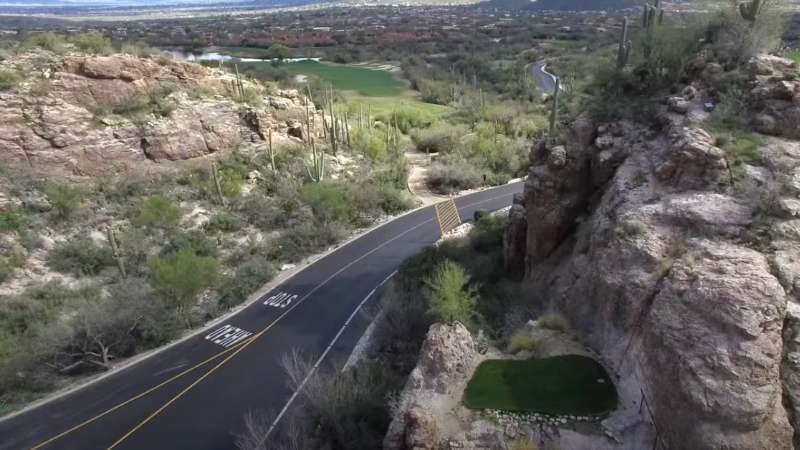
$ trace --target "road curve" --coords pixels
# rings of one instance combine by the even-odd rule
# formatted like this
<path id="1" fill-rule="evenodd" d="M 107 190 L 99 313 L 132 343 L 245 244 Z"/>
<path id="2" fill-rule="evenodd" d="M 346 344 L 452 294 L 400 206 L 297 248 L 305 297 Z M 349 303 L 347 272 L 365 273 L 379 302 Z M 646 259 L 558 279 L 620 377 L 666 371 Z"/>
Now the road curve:
<path id="1" fill-rule="evenodd" d="M 353 312 L 364 302 L 379 295 L 384 281 L 396 271 L 401 262 L 437 240 L 440 234 L 433 207 L 426 207 L 395 219 L 350 242 L 305 268 L 223 323 L 79 390 L 0 422 L 0 450 L 15 450 L 36 448 L 89 450 L 94 449 L 233 449 L 233 433 L 240 429 L 243 413 L 252 410 L 280 411 L 291 395 L 278 361 L 284 353 L 296 347 L 308 355 L 326 355 L 326 361 L 341 361 L 347 357 L 367 325 L 367 319 Z M 461 217 L 468 221 L 476 210 L 494 210 L 510 205 L 513 194 L 522 190 L 521 182 L 456 198 Z"/>
<path id="2" fill-rule="evenodd" d="M 544 94 L 551 95 L 555 92 L 556 77 L 546 70 L 546 61 L 542 60 L 530 65 L 531 71 L 539 88 Z"/>

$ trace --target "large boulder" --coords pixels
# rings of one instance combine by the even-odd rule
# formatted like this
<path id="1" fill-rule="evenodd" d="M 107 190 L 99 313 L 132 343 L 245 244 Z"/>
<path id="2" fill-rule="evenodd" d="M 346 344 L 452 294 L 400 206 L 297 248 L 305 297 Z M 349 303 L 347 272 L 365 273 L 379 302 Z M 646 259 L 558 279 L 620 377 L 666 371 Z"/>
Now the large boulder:
<path id="1" fill-rule="evenodd" d="M 720 449 L 792 449 L 794 410 L 788 415 L 783 401 L 795 408 L 797 395 L 787 394 L 796 384 L 793 339 L 785 345 L 787 299 L 796 296 L 800 269 L 800 224 L 768 215 L 776 183 L 791 192 L 800 156 L 791 145 L 772 145 L 764 154 L 765 167 L 745 167 L 734 189 L 725 154 L 707 132 L 679 121 L 668 121 L 660 131 L 616 124 L 599 127 L 588 146 L 569 136 L 561 146 L 539 147 L 532 156 L 533 166 L 525 191 L 526 237 L 515 231 L 515 241 L 527 240 L 527 258 L 533 263 L 529 274 L 534 308 L 560 311 L 619 377 L 616 385 L 641 390 L 639 407 L 650 410 L 662 446 L 669 448 Z M 767 230 L 774 241 L 766 246 L 754 238 Z M 769 221 L 779 221 L 775 227 L 764 228 Z M 779 200 L 797 201 L 788 195 Z"/>

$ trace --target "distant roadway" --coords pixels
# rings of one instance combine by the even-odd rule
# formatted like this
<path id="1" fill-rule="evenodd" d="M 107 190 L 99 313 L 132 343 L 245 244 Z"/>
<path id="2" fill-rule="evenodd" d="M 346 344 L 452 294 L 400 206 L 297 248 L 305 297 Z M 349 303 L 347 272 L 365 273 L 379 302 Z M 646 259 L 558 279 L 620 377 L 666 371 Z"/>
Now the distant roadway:
<path id="1" fill-rule="evenodd" d="M 307 355 L 322 356 L 325 364 L 346 359 L 367 325 L 367 319 L 356 312 L 363 303 L 377 300 L 385 282 L 395 273 L 402 261 L 439 239 L 440 232 L 433 207 L 427 207 L 397 218 L 344 245 L 296 274 L 237 314 L 193 337 L 76 391 L 0 422 L 0 450 L 18 450 L 35 448 L 84 450 L 107 449 L 227 450 L 234 448 L 234 434 L 242 428 L 243 415 L 249 411 L 279 412 L 285 406 L 292 393 L 280 364 L 281 356 L 295 348 Z M 520 182 L 456 198 L 461 218 L 470 219 L 476 210 L 496 210 L 510 205 L 513 194 L 523 189 Z"/>
<path id="2" fill-rule="evenodd" d="M 548 72 L 546 69 L 546 61 L 542 60 L 543 61 L 538 61 L 530 65 L 531 71 L 540 90 L 547 95 L 552 95 L 555 91 L 556 77 Z"/>

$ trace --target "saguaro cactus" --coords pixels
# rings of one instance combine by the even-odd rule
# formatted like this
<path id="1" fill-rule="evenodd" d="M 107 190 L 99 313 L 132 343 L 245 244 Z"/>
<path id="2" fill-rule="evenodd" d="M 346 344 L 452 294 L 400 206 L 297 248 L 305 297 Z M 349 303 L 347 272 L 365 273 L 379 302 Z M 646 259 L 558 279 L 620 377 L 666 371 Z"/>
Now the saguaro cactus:
<path id="1" fill-rule="evenodd" d="M 551 137 L 555 135 L 557 125 L 559 104 L 559 94 L 561 89 L 560 82 L 560 78 L 556 78 L 555 88 L 552 99 L 552 108 L 550 118 L 550 125 L 549 134 Z"/>
<path id="2" fill-rule="evenodd" d="M 211 162 L 211 172 L 217 195 L 220 202 L 222 206 L 226 206 L 225 198 L 222 190 L 221 183 L 219 178 L 217 166 L 215 162 Z"/>
<path id="3" fill-rule="evenodd" d="M 618 46 L 618 58 L 617 65 L 619 69 L 623 68 L 628 64 L 630 56 L 630 52 L 632 47 L 632 42 L 628 38 L 628 26 L 629 24 L 627 16 L 623 21 L 622 29 Z"/>
<path id="4" fill-rule="evenodd" d="M 107 233 L 107 237 L 112 251 L 112 255 L 117 264 L 120 274 L 124 278 L 126 278 L 126 269 L 122 258 L 119 251 L 118 246 L 116 239 L 115 233 L 111 225 L 108 225 L 106 229 Z"/>
<path id="5" fill-rule="evenodd" d="M 751 0 L 739 4 L 739 11 L 742 18 L 752 24 L 755 22 L 760 11 L 762 4 L 762 0 Z"/>

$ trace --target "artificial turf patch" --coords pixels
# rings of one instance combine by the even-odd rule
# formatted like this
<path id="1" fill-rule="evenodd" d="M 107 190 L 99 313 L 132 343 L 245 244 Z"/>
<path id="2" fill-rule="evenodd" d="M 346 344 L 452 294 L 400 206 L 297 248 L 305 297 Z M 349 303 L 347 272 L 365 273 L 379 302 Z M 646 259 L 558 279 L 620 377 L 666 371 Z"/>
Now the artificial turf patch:
<path id="1" fill-rule="evenodd" d="M 467 407 L 473 409 L 492 409 L 519 412 L 526 412 L 556 415 L 599 415 L 616 409 L 617 394 L 613 384 L 603 367 L 593 359 L 578 355 L 564 355 L 549 358 L 522 360 L 489 360 L 482 363 L 476 370 L 465 391 L 464 402 Z"/>

